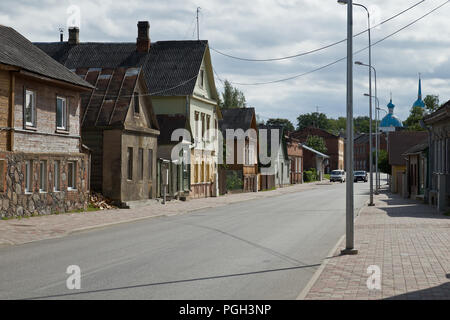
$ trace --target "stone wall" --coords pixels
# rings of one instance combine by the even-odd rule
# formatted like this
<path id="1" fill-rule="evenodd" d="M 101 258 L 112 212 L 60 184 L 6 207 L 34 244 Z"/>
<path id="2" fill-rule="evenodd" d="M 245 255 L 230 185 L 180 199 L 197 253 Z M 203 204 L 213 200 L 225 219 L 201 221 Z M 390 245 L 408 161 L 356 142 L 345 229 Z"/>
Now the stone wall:
<path id="1" fill-rule="evenodd" d="M 0 152 L 0 218 L 21 217 L 25 217 L 38 214 L 44 214 L 62 213 L 80 209 L 86 209 L 87 207 L 89 192 L 89 182 L 88 178 L 89 170 L 89 158 L 87 154 L 76 153 L 66 154 L 45 154 L 23 153 Z M 72 190 L 68 190 L 68 162 L 76 162 L 76 189 Z M 47 169 L 47 185 L 46 192 L 39 192 L 40 170 L 40 161 L 46 161 Z M 32 192 L 25 192 L 25 165 L 26 161 L 31 161 L 32 165 Z M 54 191 L 54 161 L 60 161 L 60 191 Z"/>

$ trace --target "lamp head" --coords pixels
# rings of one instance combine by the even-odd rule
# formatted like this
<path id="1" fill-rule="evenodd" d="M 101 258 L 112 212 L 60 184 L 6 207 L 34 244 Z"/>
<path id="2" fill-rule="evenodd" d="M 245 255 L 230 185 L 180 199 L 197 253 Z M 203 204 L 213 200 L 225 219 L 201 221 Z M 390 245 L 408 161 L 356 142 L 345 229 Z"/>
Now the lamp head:
<path id="1" fill-rule="evenodd" d="M 355 64 L 356 65 L 362 65 L 364 64 L 360 61 L 356 61 Z"/>
<path id="2" fill-rule="evenodd" d="M 346 0 L 337 0 L 338 3 L 344 5 L 348 4 L 348 1 Z"/>
<path id="3" fill-rule="evenodd" d="M 369 97 L 370 97 L 370 95 L 366 93 L 365 92 L 364 96 Z"/>

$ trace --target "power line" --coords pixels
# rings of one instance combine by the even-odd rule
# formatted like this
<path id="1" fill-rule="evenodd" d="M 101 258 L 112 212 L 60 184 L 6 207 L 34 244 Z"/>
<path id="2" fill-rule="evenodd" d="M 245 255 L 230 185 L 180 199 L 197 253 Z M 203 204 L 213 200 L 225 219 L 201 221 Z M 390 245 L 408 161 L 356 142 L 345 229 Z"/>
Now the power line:
<path id="1" fill-rule="evenodd" d="M 321 51 L 345 42 L 347 39 L 342 40 L 338 41 L 325 46 L 308 51 L 288 56 L 276 58 L 260 59 L 245 58 L 231 55 L 222 52 L 214 48 L 208 47 L 215 52 L 226 57 L 238 60 L 250 62 L 269 62 L 285 60 L 303 56 Z M 422 0 L 404 10 L 389 18 L 370 28 L 371 30 L 380 26 L 392 20 L 410 10 L 414 8 L 426 0 Z M 370 29 L 366 29 L 358 33 L 353 36 L 354 38 L 365 33 Z"/>
<path id="2" fill-rule="evenodd" d="M 232 84 L 246 86 L 251 86 L 271 84 L 292 80 L 297 78 L 302 77 L 321 70 L 329 67 L 342 61 L 346 60 L 347 56 L 339 59 L 317 68 L 306 72 L 285 78 L 264 82 L 247 83 L 243 83 L 228 81 Z M 420 17 L 414 20 L 408 24 L 392 33 L 379 40 L 375 42 L 371 45 L 372 47 L 389 38 L 421 20 L 432 13 L 436 11 L 445 5 L 450 2 L 450 0 L 448 0 L 433 9 Z M 353 53 L 355 55 L 368 49 L 369 45 Z"/>

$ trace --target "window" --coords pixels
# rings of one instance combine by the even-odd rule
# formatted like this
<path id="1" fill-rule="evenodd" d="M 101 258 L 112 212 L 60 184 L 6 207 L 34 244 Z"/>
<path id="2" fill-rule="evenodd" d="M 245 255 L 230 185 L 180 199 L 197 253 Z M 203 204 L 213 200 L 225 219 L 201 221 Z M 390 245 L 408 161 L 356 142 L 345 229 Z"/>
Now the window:
<path id="1" fill-rule="evenodd" d="M 210 141 L 210 115 L 207 115 L 206 118 L 206 125 L 207 141 Z"/>
<path id="2" fill-rule="evenodd" d="M 151 180 L 152 180 L 153 168 L 153 151 L 154 150 L 150 149 L 148 151 L 148 179 Z"/>
<path id="3" fill-rule="evenodd" d="M 56 117 L 57 125 L 57 129 L 63 130 L 67 130 L 67 107 L 66 98 L 61 97 L 57 97 L 57 112 Z"/>
<path id="4" fill-rule="evenodd" d="M 204 70 L 200 70 L 199 81 L 200 79 L 200 87 L 203 88 L 204 88 Z"/>
<path id="5" fill-rule="evenodd" d="M 201 113 L 201 135 L 202 139 L 205 138 L 205 114 L 203 113 Z"/>
<path id="6" fill-rule="evenodd" d="M 28 193 L 32 193 L 32 162 L 30 161 L 26 161 L 25 164 L 25 192 Z"/>
<path id="7" fill-rule="evenodd" d="M 68 189 L 71 190 L 75 190 L 76 188 L 76 162 L 68 162 Z"/>
<path id="8" fill-rule="evenodd" d="M 39 179 L 40 177 L 39 184 L 39 190 L 42 194 L 43 193 L 47 191 L 47 180 L 48 182 L 47 173 L 47 162 L 45 161 L 40 161 L 40 172 Z"/>
<path id="9" fill-rule="evenodd" d="M 195 112 L 195 138 L 198 139 L 199 137 L 199 112 Z"/>
<path id="10" fill-rule="evenodd" d="M 138 156 L 139 178 L 141 180 L 143 180 L 144 174 L 144 156 L 143 151 L 145 151 L 141 148 L 139 148 L 138 151 Z"/>
<path id="11" fill-rule="evenodd" d="M 135 114 L 139 114 L 140 112 L 140 104 L 139 97 L 138 93 L 134 93 L 134 112 Z"/>
<path id="12" fill-rule="evenodd" d="M 25 97 L 24 116 L 25 126 L 35 127 L 36 125 L 36 97 L 35 92 L 30 90 L 26 90 Z"/>
<path id="13" fill-rule="evenodd" d="M 127 152 L 127 164 L 128 162 L 127 169 L 127 176 L 128 180 L 132 180 L 133 178 L 133 149 L 132 147 L 128 147 Z"/>
<path id="14" fill-rule="evenodd" d="M 54 164 L 54 190 L 55 192 L 60 191 L 60 161 L 55 161 Z"/>

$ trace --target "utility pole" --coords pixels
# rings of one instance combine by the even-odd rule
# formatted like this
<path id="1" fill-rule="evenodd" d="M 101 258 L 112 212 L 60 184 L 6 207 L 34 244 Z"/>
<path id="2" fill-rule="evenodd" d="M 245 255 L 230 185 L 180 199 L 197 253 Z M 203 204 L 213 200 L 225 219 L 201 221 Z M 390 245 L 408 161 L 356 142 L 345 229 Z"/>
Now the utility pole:
<path id="1" fill-rule="evenodd" d="M 197 37 L 198 41 L 200 40 L 199 27 L 199 12 L 201 8 L 202 7 L 197 7 L 197 12 L 196 16 L 197 24 Z"/>
<path id="2" fill-rule="evenodd" d="M 346 1 L 347 7 L 347 125 L 346 162 L 346 242 L 346 248 L 340 254 L 357 254 L 358 252 L 354 247 L 354 178 L 353 176 L 354 154 L 353 111 L 353 1 L 351 0 Z M 346 3 L 343 1 L 337 1 L 340 3 Z"/>

